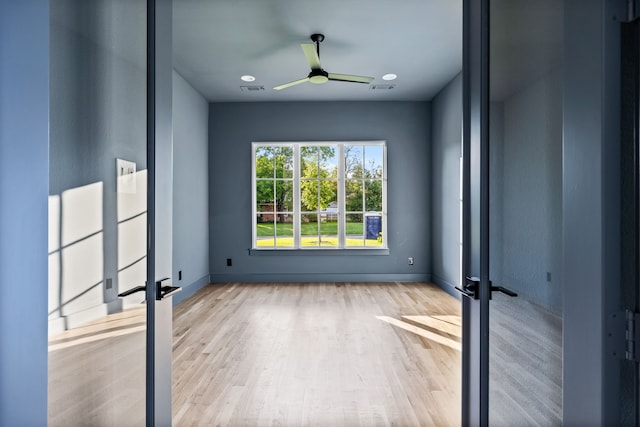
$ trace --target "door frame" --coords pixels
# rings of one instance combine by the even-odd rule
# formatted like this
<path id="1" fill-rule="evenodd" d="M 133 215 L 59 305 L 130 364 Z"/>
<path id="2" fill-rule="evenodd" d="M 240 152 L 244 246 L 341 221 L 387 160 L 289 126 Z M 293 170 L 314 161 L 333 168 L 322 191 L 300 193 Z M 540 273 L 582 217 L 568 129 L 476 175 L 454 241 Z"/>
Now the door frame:
<path id="1" fill-rule="evenodd" d="M 171 284 L 163 281 L 172 277 L 172 243 L 173 169 L 172 83 L 173 75 L 172 36 L 172 0 L 147 0 L 147 172 L 148 176 L 147 213 L 147 284 L 146 288 L 147 314 L 146 349 L 146 426 L 172 425 L 172 297 L 159 295 L 159 283 Z"/>
<path id="2" fill-rule="evenodd" d="M 489 0 L 463 0 L 463 155 L 463 225 L 462 278 L 479 277 L 478 299 L 462 298 L 463 335 L 462 348 L 462 426 L 488 426 L 489 358 L 489 324 L 488 320 L 489 300 L 489 167 L 488 137 L 489 51 Z"/>

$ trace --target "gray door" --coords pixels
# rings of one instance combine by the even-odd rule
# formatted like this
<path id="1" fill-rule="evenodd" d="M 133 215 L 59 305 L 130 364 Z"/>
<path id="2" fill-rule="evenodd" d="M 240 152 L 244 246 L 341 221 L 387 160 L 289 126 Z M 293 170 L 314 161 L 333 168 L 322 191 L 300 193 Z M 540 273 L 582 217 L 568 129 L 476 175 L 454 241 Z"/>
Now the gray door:
<path id="1" fill-rule="evenodd" d="M 49 425 L 145 425 L 147 303 L 143 292 L 119 298 L 120 293 L 145 284 L 147 277 L 148 249 L 147 245 L 148 199 L 147 129 L 146 0 L 103 0 L 96 1 L 64 0 L 51 2 L 50 141 L 49 256 Z"/>
<path id="2" fill-rule="evenodd" d="M 138 0 L 62 0 L 51 3 L 49 262 L 49 425 L 115 425 L 120 426 L 171 425 L 171 293 L 177 291 L 162 277 L 171 277 L 171 74 L 171 39 L 156 34 L 171 34 L 171 2 Z M 156 196 L 157 185 L 166 190 Z"/>
<path id="3" fill-rule="evenodd" d="M 531 1 L 491 0 L 489 10 L 489 160 L 489 277 L 495 290 L 510 289 L 513 293 L 493 291 L 489 305 L 489 425 L 562 425 L 562 354 L 563 268 L 562 223 L 563 48 L 563 0 L 543 0 Z"/>
<path id="4" fill-rule="evenodd" d="M 562 80 L 563 0 L 522 1 L 487 0 L 465 3 L 465 127 L 464 150 L 465 208 L 463 237 L 465 286 L 464 314 L 463 389 L 463 422 L 469 425 L 560 425 L 562 417 Z"/>

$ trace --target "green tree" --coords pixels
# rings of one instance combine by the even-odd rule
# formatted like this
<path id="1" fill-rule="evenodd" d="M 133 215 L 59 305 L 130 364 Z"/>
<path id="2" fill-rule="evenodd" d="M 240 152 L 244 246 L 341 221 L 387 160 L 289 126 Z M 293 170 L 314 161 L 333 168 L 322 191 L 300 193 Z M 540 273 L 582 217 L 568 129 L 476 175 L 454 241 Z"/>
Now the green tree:
<path id="1" fill-rule="evenodd" d="M 345 207 L 347 212 L 378 211 L 382 211 L 382 180 L 378 179 L 368 179 L 370 174 L 366 172 L 363 173 L 363 169 L 360 165 L 356 165 L 352 171 L 352 178 L 345 181 Z M 364 206 L 363 203 L 363 194 L 364 196 Z"/>
<path id="2" fill-rule="evenodd" d="M 301 147 L 300 164 L 301 179 L 300 186 L 300 197 L 303 211 L 312 211 L 325 210 L 331 202 L 337 201 L 337 177 L 338 175 L 336 153 L 336 148 L 331 146 L 310 146 L 306 147 Z"/>
<path id="3" fill-rule="evenodd" d="M 363 211 L 363 184 L 361 180 L 352 180 L 354 179 L 345 181 L 345 207 L 347 212 L 359 212 Z"/>
<path id="4" fill-rule="evenodd" d="M 365 181 L 365 211 L 382 211 L 382 180 L 371 180 L 369 181 Z"/>
<path id="5" fill-rule="evenodd" d="M 259 147 L 256 151 L 256 192 L 256 200 L 259 208 L 262 205 L 273 205 L 272 209 L 280 212 L 293 210 L 293 185 L 290 179 L 293 178 L 293 149 L 289 147 Z M 280 221 L 284 220 L 283 215 L 280 215 Z"/>

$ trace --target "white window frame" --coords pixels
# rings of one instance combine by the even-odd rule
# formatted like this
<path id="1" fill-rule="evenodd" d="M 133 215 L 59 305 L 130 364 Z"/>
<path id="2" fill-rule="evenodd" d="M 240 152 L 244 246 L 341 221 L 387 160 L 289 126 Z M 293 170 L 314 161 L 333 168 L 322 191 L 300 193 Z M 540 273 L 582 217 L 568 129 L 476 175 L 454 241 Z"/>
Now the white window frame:
<path id="1" fill-rule="evenodd" d="M 386 141 L 381 140 L 373 141 L 311 141 L 289 142 L 252 142 L 251 152 L 252 218 L 252 250 L 261 251 L 306 251 L 319 250 L 324 251 L 347 250 L 361 250 L 366 251 L 388 249 L 387 216 L 387 156 Z M 338 150 L 338 245 L 334 247 L 330 246 L 301 246 L 301 214 L 300 187 L 300 146 L 325 146 L 336 146 Z M 258 246 L 256 217 L 259 213 L 257 209 L 256 186 L 256 150 L 260 147 L 293 147 L 293 207 L 294 211 L 293 230 L 293 247 L 266 246 Z M 363 200 L 363 246 L 346 246 L 346 231 L 345 166 L 344 146 L 382 146 L 383 175 L 382 180 L 382 209 L 381 213 L 382 229 L 382 240 L 381 245 L 371 246 L 365 246 L 366 234 L 366 206 Z"/>

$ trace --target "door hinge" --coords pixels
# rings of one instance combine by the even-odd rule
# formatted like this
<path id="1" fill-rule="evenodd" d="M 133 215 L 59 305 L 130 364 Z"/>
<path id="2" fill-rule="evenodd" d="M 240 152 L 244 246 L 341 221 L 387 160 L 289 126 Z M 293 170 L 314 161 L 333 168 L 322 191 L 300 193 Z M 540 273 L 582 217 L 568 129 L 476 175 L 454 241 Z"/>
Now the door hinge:
<path id="1" fill-rule="evenodd" d="M 607 347 L 611 356 L 622 359 L 640 362 L 640 314 L 626 309 L 625 311 L 617 312 L 610 315 L 608 321 L 607 330 L 608 342 Z"/>

